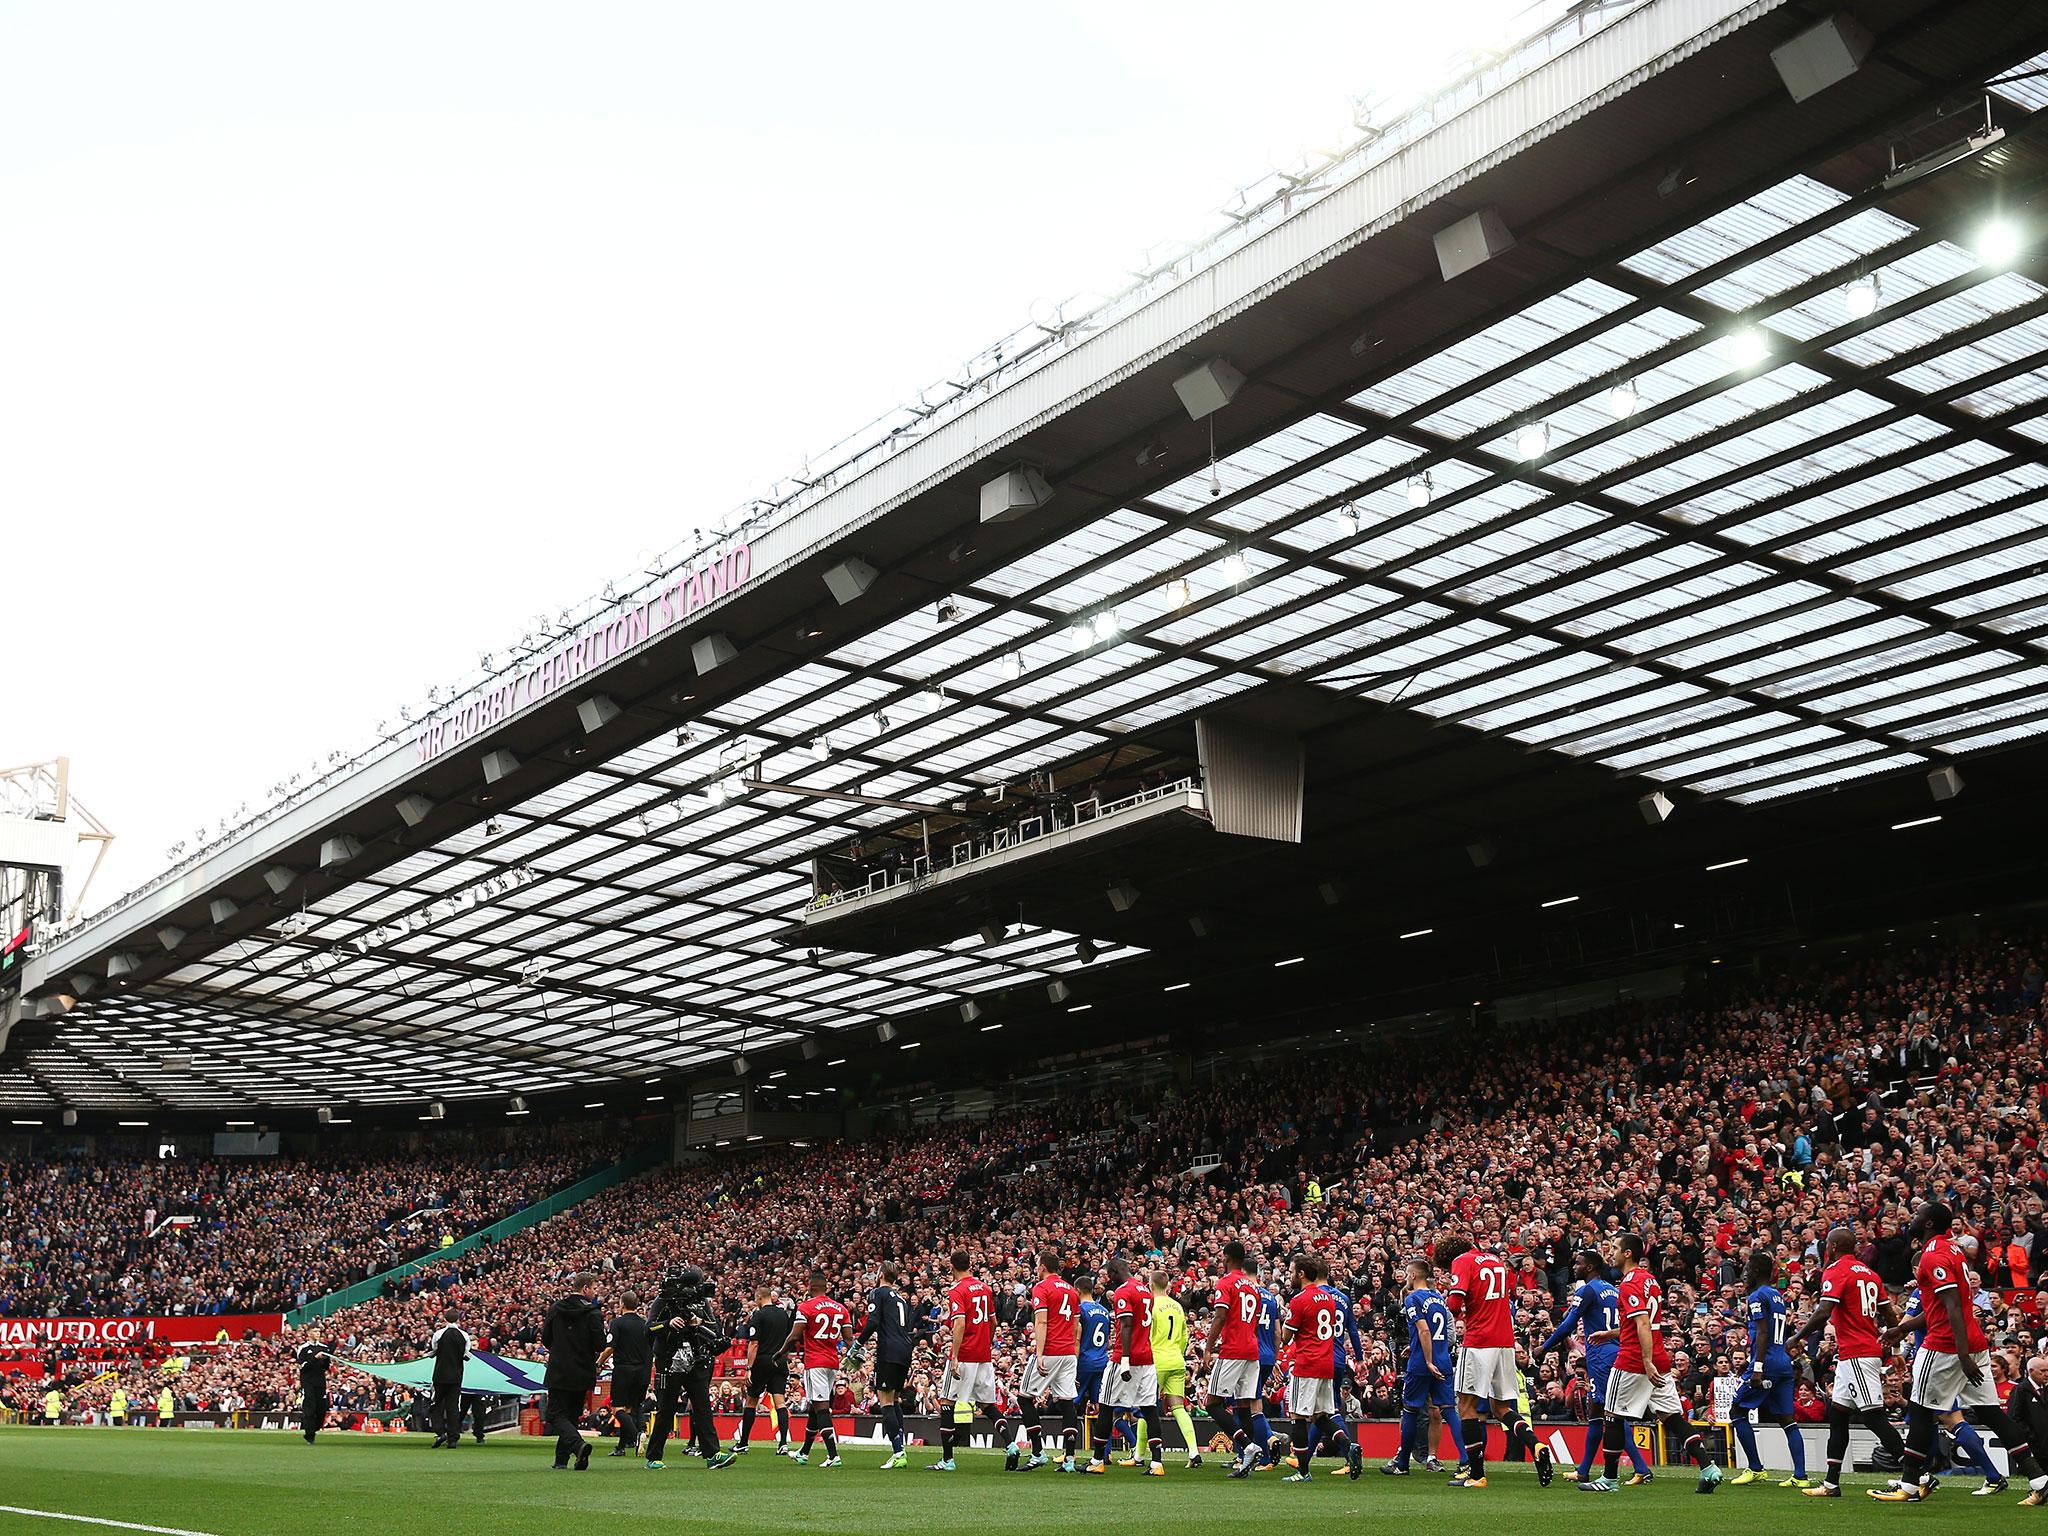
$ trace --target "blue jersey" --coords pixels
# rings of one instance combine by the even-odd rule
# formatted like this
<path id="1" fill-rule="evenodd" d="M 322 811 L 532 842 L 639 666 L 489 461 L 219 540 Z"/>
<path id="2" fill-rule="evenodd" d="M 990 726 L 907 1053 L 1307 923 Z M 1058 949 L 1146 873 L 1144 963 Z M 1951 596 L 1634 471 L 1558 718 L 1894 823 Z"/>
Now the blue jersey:
<path id="1" fill-rule="evenodd" d="M 1340 1376 L 1347 1368 L 1350 1360 L 1361 1358 L 1363 1353 L 1356 1326 L 1352 1300 L 1347 1293 L 1326 1283 L 1318 1285 L 1319 1290 L 1331 1297 L 1337 1308 L 1340 1319 L 1340 1333 L 1333 1343 L 1333 1366 Z"/>
<path id="2" fill-rule="evenodd" d="M 1775 1287 L 1764 1284 L 1749 1294 L 1745 1306 L 1751 1349 L 1751 1365 L 1761 1362 L 1763 1376 L 1789 1375 L 1792 1368 L 1786 1344 L 1788 1318 L 1785 1300 Z"/>
<path id="3" fill-rule="evenodd" d="M 1453 1328 L 1451 1315 L 1442 1295 L 1433 1289 L 1423 1286 L 1408 1294 L 1402 1305 L 1403 1316 L 1408 1321 L 1410 1335 L 1405 1374 L 1412 1378 L 1427 1377 L 1433 1363 L 1446 1381 L 1451 1377 L 1453 1369 Z M 1429 1339 L 1429 1354 L 1416 1346 L 1413 1336 L 1418 1322 L 1425 1338 Z"/>
<path id="4" fill-rule="evenodd" d="M 1109 1310 L 1092 1298 L 1081 1301 L 1078 1336 L 1078 1369 L 1083 1372 L 1102 1369 L 1108 1360 L 1111 1316 Z"/>
<path id="5" fill-rule="evenodd" d="M 1573 1293 L 1571 1304 L 1550 1336 L 1544 1342 L 1538 1353 L 1547 1353 L 1557 1347 L 1577 1325 L 1585 1343 L 1589 1371 L 1597 1375 L 1602 1364 L 1611 1364 L 1619 1346 L 1618 1338 L 1595 1344 L 1592 1335 L 1619 1329 L 1619 1293 L 1609 1281 L 1596 1277 L 1581 1283 Z"/>
<path id="6" fill-rule="evenodd" d="M 1262 1286 L 1258 1290 L 1260 1302 L 1256 1325 L 1260 1364 L 1266 1367 L 1273 1366 L 1277 1353 L 1277 1334 L 1283 1309 L 1278 1297 Z"/>

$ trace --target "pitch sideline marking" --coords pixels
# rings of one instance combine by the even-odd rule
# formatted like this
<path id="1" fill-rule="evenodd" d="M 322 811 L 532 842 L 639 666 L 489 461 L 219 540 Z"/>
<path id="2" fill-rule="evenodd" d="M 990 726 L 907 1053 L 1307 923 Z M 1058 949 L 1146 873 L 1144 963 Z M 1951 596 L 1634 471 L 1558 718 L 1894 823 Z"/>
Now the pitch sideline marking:
<path id="1" fill-rule="evenodd" d="M 93 1524 L 125 1530 L 152 1533 L 156 1536 L 211 1536 L 211 1533 L 199 1532 L 119 1520 L 11 1506 L 0 1505 L 0 1512 L 25 1516 Z"/>

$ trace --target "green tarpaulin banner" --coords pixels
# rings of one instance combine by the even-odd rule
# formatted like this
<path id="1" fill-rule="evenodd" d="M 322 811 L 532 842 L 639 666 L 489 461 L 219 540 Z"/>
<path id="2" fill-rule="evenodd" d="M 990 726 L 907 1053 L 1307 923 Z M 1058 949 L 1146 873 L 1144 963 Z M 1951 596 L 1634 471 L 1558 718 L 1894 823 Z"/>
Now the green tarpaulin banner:
<path id="1" fill-rule="evenodd" d="M 463 1392 L 524 1397 L 542 1392 L 545 1363 L 502 1357 L 478 1350 L 464 1363 Z M 337 1357 L 337 1363 L 373 1376 L 422 1391 L 431 1390 L 434 1364 L 431 1356 L 409 1361 L 379 1363 L 354 1361 Z"/>

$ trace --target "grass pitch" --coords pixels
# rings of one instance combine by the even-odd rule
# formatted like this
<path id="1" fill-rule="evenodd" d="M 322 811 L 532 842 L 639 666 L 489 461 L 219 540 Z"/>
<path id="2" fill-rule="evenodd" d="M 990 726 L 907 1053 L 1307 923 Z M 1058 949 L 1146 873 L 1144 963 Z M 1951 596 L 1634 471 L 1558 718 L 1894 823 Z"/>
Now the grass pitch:
<path id="1" fill-rule="evenodd" d="M 1841 1500 L 1821 1501 L 1769 1485 L 1696 1496 L 1691 1478 L 1676 1468 L 1649 1487 L 1601 1497 L 1578 1493 L 1565 1475 L 1543 1491 L 1526 1465 L 1493 1465 L 1484 1491 L 1455 1491 L 1431 1474 L 1391 1480 L 1370 1467 L 1356 1484 L 1319 1466 L 1310 1486 L 1283 1486 L 1274 1472 L 1231 1483 L 1219 1463 L 1153 1480 L 1115 1467 L 1104 1477 L 1006 1473 L 994 1452 L 964 1453 L 953 1475 L 926 1472 L 932 1453 L 913 1450 L 909 1469 L 881 1473 L 885 1448 L 852 1445 L 841 1468 L 799 1467 L 760 1448 L 732 1469 L 711 1474 L 695 1458 L 677 1457 L 659 1474 L 599 1451 L 586 1474 L 550 1471 L 552 1442 L 508 1435 L 452 1451 L 432 1451 L 425 1436 L 390 1438 L 328 1432 L 312 1447 L 291 1433 L 17 1428 L 0 1431 L 0 1505 L 46 1514 L 0 1513 L 0 1534 L 79 1536 L 111 1528 L 46 1517 L 64 1514 L 220 1536 L 298 1536 L 339 1531 L 391 1536 L 549 1536 L 592 1530 L 611 1536 L 773 1536 L 777 1533 L 945 1533 L 949 1536 L 1083 1530 L 1245 1533 L 1330 1521 L 1446 1536 L 1500 1536 L 1501 1531 L 1553 1530 L 1682 1536 L 1780 1530 L 1861 1530 L 1902 1523 L 1924 1533 L 2019 1529 L 2032 1513 L 2012 1507 L 2019 1493 L 1996 1499 L 1967 1497 L 1975 1481 L 1960 1481 L 1923 1506 L 1878 1505 L 1863 1496 L 1870 1480 L 1851 1480 Z"/>

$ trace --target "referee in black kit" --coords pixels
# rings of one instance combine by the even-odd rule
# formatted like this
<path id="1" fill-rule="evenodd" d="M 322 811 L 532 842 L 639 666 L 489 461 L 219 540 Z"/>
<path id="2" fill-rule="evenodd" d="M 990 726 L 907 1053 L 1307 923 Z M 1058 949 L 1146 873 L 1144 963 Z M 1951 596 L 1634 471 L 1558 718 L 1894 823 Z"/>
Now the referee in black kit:
<path id="1" fill-rule="evenodd" d="M 303 1436 L 308 1444 L 312 1444 L 328 1413 L 327 1374 L 334 1356 L 332 1348 L 317 1337 L 299 1345 L 294 1356 L 298 1369 L 302 1397 L 300 1422 Z"/>
<path id="2" fill-rule="evenodd" d="M 432 1336 L 429 1349 L 434 1361 L 432 1377 L 433 1394 L 431 1412 L 436 1438 L 430 1448 L 453 1448 L 460 1444 L 462 1411 L 461 1404 L 464 1367 L 471 1354 L 471 1339 L 458 1324 L 456 1311 L 449 1309 L 443 1313 L 442 1325 Z"/>
<path id="3" fill-rule="evenodd" d="M 755 1308 L 742 1325 L 738 1338 L 747 1344 L 748 1377 L 742 1418 L 732 1450 L 709 1463 L 714 1470 L 729 1466 L 736 1456 L 746 1454 L 761 1402 L 771 1397 L 778 1456 L 788 1451 L 790 1417 L 787 1398 L 788 1380 L 787 1342 L 795 1322 L 790 1311 L 779 1304 L 774 1287 L 765 1283 L 757 1287 Z"/>
<path id="4" fill-rule="evenodd" d="M 618 1432 L 618 1445 L 607 1455 L 618 1458 L 636 1453 L 645 1427 L 645 1404 L 650 1383 L 652 1358 L 647 1319 L 637 1312 L 642 1299 L 636 1290 L 627 1289 L 620 1298 L 626 1310 L 611 1321 L 612 1372 L 610 1390 L 611 1407 Z"/>

